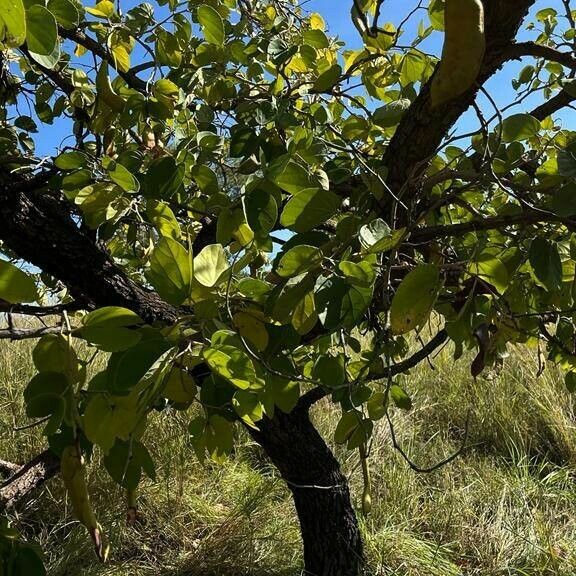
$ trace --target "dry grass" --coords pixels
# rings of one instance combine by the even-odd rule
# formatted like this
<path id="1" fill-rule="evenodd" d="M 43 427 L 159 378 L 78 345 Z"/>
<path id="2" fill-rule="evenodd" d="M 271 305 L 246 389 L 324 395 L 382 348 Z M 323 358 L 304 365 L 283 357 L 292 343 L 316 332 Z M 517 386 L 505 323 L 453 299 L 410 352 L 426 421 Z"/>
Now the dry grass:
<path id="1" fill-rule="evenodd" d="M 400 441 L 418 463 L 431 464 L 459 448 L 467 412 L 471 410 L 469 449 L 452 464 L 429 475 L 413 473 L 390 445 L 389 432 L 383 421 L 376 428 L 370 461 L 374 480 L 374 511 L 362 526 L 373 576 L 501 576 L 573 576 L 576 572 L 576 503 L 573 466 L 576 462 L 575 405 L 552 368 L 537 379 L 537 367 L 531 351 L 514 351 L 501 374 L 475 381 L 468 376 L 466 363 L 454 364 L 447 350 L 434 360 L 435 371 L 425 365 L 403 380 L 414 399 L 413 412 L 393 414 Z M 146 441 L 157 460 L 158 480 L 144 483 L 140 497 L 143 522 L 134 528 L 125 527 L 123 494 L 97 465 L 91 467 L 90 482 L 94 503 L 112 543 L 112 561 L 105 566 L 97 565 L 85 533 L 62 504 L 63 494 L 57 478 L 11 519 L 45 548 L 51 576 L 246 575 L 296 576 L 300 574 L 301 554 L 297 522 L 287 490 L 256 445 L 243 435 L 233 458 L 221 466 L 199 464 L 186 437 L 188 414 L 154 415 Z M 13 431 L 24 422 L 21 391 L 31 374 L 30 343 L 0 345 L 0 458 L 22 460 L 43 448 L 38 429 Z M 330 438 L 338 417 L 335 409 L 325 402 L 314 409 L 314 419 L 326 438 Z M 361 491 L 357 456 L 336 448 L 357 500 Z"/>

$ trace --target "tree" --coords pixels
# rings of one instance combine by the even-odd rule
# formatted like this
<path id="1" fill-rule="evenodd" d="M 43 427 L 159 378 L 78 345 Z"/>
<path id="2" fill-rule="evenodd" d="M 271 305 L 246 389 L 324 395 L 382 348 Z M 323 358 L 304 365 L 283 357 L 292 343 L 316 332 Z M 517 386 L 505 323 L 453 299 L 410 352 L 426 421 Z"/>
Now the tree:
<path id="1" fill-rule="evenodd" d="M 398 378 L 451 340 L 457 360 L 469 348 L 478 352 L 470 367 L 474 377 L 498 362 L 509 345 L 535 343 L 546 347 L 548 358 L 565 368 L 567 386 L 575 388 L 576 133 L 553 119 L 576 100 L 575 9 L 565 0 L 562 12 L 546 6 L 525 20 L 536 0 L 447 0 L 445 48 L 440 59 L 425 48 L 444 28 L 444 2 L 414 2 L 402 22 L 383 24 L 383 0 L 353 0 L 351 20 L 362 36 L 364 48 L 351 51 L 328 35 L 321 15 L 308 13 L 291 0 L 197 0 L 138 5 L 125 12 L 108 0 L 87 7 L 74 0 L 50 0 L 46 5 L 20 0 L 1 1 L 3 116 L 0 143 L 0 237 L 5 260 L 0 261 L 0 295 L 9 325 L 0 334 L 11 339 L 37 338 L 33 361 L 38 371 L 24 392 L 29 416 L 43 422 L 49 450 L 2 485 L 0 499 L 8 507 L 53 471 L 55 454 L 77 515 L 90 532 L 100 558 L 107 557 L 104 531 L 90 510 L 83 462 L 97 449 L 110 476 L 126 489 L 133 507 L 142 474 L 154 477 L 154 464 L 143 441 L 149 411 L 197 408 L 189 432 L 199 457 L 220 460 L 233 450 L 234 430 L 243 425 L 277 467 L 292 493 L 301 526 L 306 572 L 323 576 L 355 576 L 363 570 L 362 542 L 346 479 L 309 417 L 309 408 L 327 396 L 343 410 L 334 439 L 359 453 L 365 475 L 364 512 L 369 513 L 369 448 L 373 426 L 382 418 L 409 464 L 419 471 L 395 440 L 391 405 L 409 409 L 412 400 Z M 64 121 L 70 132 L 56 158 L 38 158 L 34 152 L 36 134 L 50 134 L 52 123 Z M 485 83 L 511 62 L 525 59 L 506 104 L 493 97 Z M 42 328 L 21 328 L 16 314 L 61 319 Z M 86 382 L 86 372 L 96 353 L 110 354 L 106 369 Z M 468 108 L 475 114 L 478 127 L 465 134 L 451 132 Z M 80 340 L 91 352 L 79 354 Z"/>

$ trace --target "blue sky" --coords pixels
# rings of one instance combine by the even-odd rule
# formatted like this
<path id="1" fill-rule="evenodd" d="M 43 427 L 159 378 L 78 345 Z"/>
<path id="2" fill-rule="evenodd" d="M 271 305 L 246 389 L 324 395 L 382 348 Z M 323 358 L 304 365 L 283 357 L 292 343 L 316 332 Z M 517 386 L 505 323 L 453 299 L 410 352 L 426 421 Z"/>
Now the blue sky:
<path id="1" fill-rule="evenodd" d="M 348 49 L 358 49 L 362 47 L 361 39 L 350 20 L 350 8 L 353 0 L 306 0 L 303 5 L 309 10 L 320 13 L 324 18 L 329 28 L 329 33 L 337 36 L 346 43 Z M 523 61 L 510 63 L 485 86 L 499 106 L 509 103 L 514 97 L 511 81 L 530 60 L 526 59 Z M 68 122 L 57 121 L 54 126 L 40 128 L 40 133 L 37 138 L 37 154 L 42 155 L 53 155 L 57 153 L 58 146 L 62 144 L 62 139 L 70 133 Z M 416 4 L 416 0 L 384 0 L 381 22 L 388 21 L 398 25 Z M 441 52 L 443 38 L 441 33 L 434 33 L 421 47 L 427 51 L 438 54 Z M 405 44 L 409 44 L 421 20 L 427 21 L 425 9 L 413 17 L 410 24 L 406 29 Z M 477 119 L 470 110 L 461 120 L 458 125 L 459 132 L 467 132 L 477 127 Z M 553 7 L 562 15 L 563 7 L 561 0 L 538 0 L 531 12 L 532 16 L 539 10 L 545 7 Z M 528 99 L 520 106 L 511 110 L 509 114 L 531 110 L 541 100 L 537 97 Z M 569 110 L 561 116 L 565 128 L 576 129 L 576 115 Z M 481 106 L 491 115 L 490 106 L 486 98 L 480 96 Z M 523 28 L 520 34 L 520 39 L 534 39 L 534 33 L 529 33 Z M 120 0 L 125 10 L 138 3 L 131 0 Z M 382 104 L 373 102 L 373 108 Z"/>
<path id="2" fill-rule="evenodd" d="M 304 4 L 308 9 L 322 14 L 332 34 L 338 35 L 351 48 L 361 48 L 361 39 L 350 21 L 350 7 L 352 0 L 310 0 Z M 498 105 L 503 106 L 513 101 L 515 92 L 511 83 L 525 65 L 534 62 L 527 57 L 520 62 L 509 63 L 487 83 L 486 88 Z M 414 7 L 418 3 L 414 0 L 384 0 L 381 22 L 391 22 L 398 25 Z M 562 0 L 537 0 L 519 33 L 519 40 L 534 40 L 538 33 L 526 31 L 526 23 L 536 21 L 534 16 L 540 9 L 552 7 L 562 16 L 565 10 Z M 422 46 L 426 51 L 437 54 L 441 53 L 443 37 L 441 33 L 434 33 Z M 406 28 L 405 43 L 408 44 L 412 39 L 420 21 L 427 22 L 425 9 L 411 19 L 411 25 Z M 541 95 L 527 99 L 517 108 L 511 110 L 509 114 L 531 110 L 541 102 Z M 576 130 L 576 115 L 571 109 L 558 116 L 562 119 L 564 127 Z M 476 126 L 476 117 L 471 111 L 460 120 L 459 128 L 463 131 L 467 131 Z M 478 99 L 485 110 L 490 110 L 489 101 L 481 95 Z"/>

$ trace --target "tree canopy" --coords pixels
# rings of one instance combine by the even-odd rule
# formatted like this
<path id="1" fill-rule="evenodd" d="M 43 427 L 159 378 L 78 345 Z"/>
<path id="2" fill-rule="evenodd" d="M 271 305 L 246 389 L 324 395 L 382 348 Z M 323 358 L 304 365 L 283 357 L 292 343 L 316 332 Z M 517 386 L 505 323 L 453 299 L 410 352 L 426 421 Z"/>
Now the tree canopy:
<path id="1" fill-rule="evenodd" d="M 356 0 L 348 7 L 364 46 L 353 51 L 330 33 L 323 18 L 290 0 L 171 0 L 125 8 L 106 0 L 90 5 L 74 0 L 2 0 L 0 15 L 0 96 L 5 104 L 0 113 L 0 297 L 9 321 L 2 337 L 39 339 L 33 352 L 37 372 L 25 390 L 28 417 L 41 421 L 51 450 L 62 458 L 62 475 L 80 519 L 91 532 L 99 557 L 108 555 L 100 526 L 88 507 L 82 461 L 97 449 L 108 472 L 133 498 L 143 476 L 154 478 L 154 462 L 145 445 L 146 417 L 152 411 L 191 410 L 189 433 L 199 458 L 220 461 L 233 451 L 236 426 L 244 425 L 264 447 L 289 482 L 269 426 L 289 430 L 287 415 L 303 412 L 326 395 L 343 410 L 334 441 L 360 451 L 366 477 L 365 512 L 369 512 L 369 448 L 372 429 L 380 419 L 393 427 L 390 405 L 409 410 L 412 402 L 399 377 L 450 341 L 457 360 L 473 349 L 472 376 L 496 367 L 512 344 L 528 344 L 565 369 L 568 388 L 576 390 L 576 126 L 557 118 L 576 98 L 576 13 L 569 0 L 535 8 L 534 0 L 466 0 L 454 14 L 450 1 L 412 2 L 400 20 L 390 23 L 383 0 Z M 486 82 L 517 60 L 523 60 L 506 104 L 491 94 Z M 38 139 L 49 138 L 54 124 L 68 130 L 54 158 L 35 155 Z M 22 326 L 19 314 L 53 319 L 43 328 Z M 101 354 L 108 355 L 106 370 L 92 375 L 91 364 Z M 475 128 L 462 132 L 459 119 L 470 108 Z M 443 32 L 446 25 L 443 55 L 433 48 Z"/>

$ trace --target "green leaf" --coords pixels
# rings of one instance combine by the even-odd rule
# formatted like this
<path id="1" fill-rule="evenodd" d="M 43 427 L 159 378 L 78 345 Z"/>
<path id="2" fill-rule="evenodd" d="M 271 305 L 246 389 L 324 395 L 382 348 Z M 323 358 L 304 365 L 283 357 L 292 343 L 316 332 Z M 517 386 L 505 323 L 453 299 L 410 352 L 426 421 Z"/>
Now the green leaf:
<path id="1" fill-rule="evenodd" d="M 253 364 L 249 356 L 242 350 L 229 344 L 214 344 L 204 350 L 203 354 L 204 358 L 212 371 L 221 376 L 238 388 L 243 389 L 258 388 L 262 387 L 261 381 L 257 378 Z"/>
<path id="2" fill-rule="evenodd" d="M 212 415 L 208 421 L 204 431 L 204 436 L 205 446 L 212 459 L 216 462 L 222 462 L 228 454 L 232 451 L 234 438 L 234 424 L 219 415 Z"/>
<path id="3" fill-rule="evenodd" d="M 33 361 L 36 368 L 39 372 L 55 372 L 64 374 L 70 377 L 71 382 L 76 379 L 78 372 L 78 358 L 73 348 L 69 344 L 65 336 L 58 334 L 48 334 L 39 339 L 32 353 Z"/>
<path id="4" fill-rule="evenodd" d="M 194 379 L 185 371 L 175 367 L 173 367 L 165 380 L 163 384 L 162 395 L 166 398 L 176 403 L 184 404 L 188 404 L 193 401 L 197 393 L 197 388 Z"/>
<path id="5" fill-rule="evenodd" d="M 266 403 L 267 399 L 271 400 L 280 410 L 286 413 L 291 412 L 298 402 L 300 395 L 300 388 L 299 383 L 275 374 L 269 374 L 266 378 L 266 383 L 263 395 L 266 408 L 266 412 L 269 417 L 273 417 L 273 409 L 269 412 L 269 408 Z M 290 360 L 284 356 L 280 356 L 272 359 L 270 363 L 272 368 L 284 374 L 291 374 L 293 370 Z"/>
<path id="6" fill-rule="evenodd" d="M 34 4 L 26 10 L 26 37 L 27 47 L 32 58 L 39 64 L 46 68 L 51 69 L 55 67 L 60 57 L 60 46 L 58 38 L 57 24 L 56 20 L 52 14 L 47 8 L 40 4 Z"/>
<path id="7" fill-rule="evenodd" d="M 150 260 L 150 267 L 146 274 L 146 276 L 161 297 L 171 304 L 179 306 L 190 297 L 193 273 L 193 263 L 191 254 L 177 241 L 164 236 L 157 243 Z"/>
<path id="8" fill-rule="evenodd" d="M 12 264 L 0 259 L 0 298 L 12 304 L 16 304 L 28 302 L 33 302 L 38 299 L 38 295 L 35 283 L 33 279 L 21 270 Z"/>
<path id="9" fill-rule="evenodd" d="M 391 102 L 388 104 L 375 110 L 373 116 L 374 123 L 383 128 L 387 128 L 395 126 L 398 124 L 411 104 L 409 99 L 404 98 Z"/>
<path id="10" fill-rule="evenodd" d="M 429 264 L 420 264 L 403 279 L 392 300 L 390 311 L 390 320 L 392 332 L 396 334 L 403 334 L 422 326 L 428 319 L 438 296 L 441 287 L 440 272 L 437 266 Z"/>
<path id="11" fill-rule="evenodd" d="M 536 276 L 548 291 L 553 292 L 561 289 L 563 272 L 562 271 L 562 262 L 556 245 L 551 242 L 541 238 L 537 238 L 532 241 L 529 252 L 529 261 Z"/>
<path id="12" fill-rule="evenodd" d="M 316 189 L 320 188 L 318 181 L 311 175 L 309 170 L 285 156 L 283 156 L 269 166 L 267 174 L 267 178 L 276 184 L 281 189 L 291 194 L 296 194 L 309 189 Z"/>
<path id="13" fill-rule="evenodd" d="M 376 253 L 389 251 L 398 246 L 405 236 L 405 228 L 392 231 L 386 222 L 379 217 L 368 224 L 361 227 L 359 233 L 360 242 L 364 253 Z"/>
<path id="14" fill-rule="evenodd" d="M 228 260 L 221 244 L 213 244 L 205 247 L 194 259 L 194 277 L 198 282 L 204 286 L 211 288 L 218 284 L 223 278 L 224 273 L 229 269 Z"/>
<path id="15" fill-rule="evenodd" d="M 315 362 L 312 371 L 312 378 L 320 382 L 325 388 L 336 388 L 342 386 L 346 380 L 346 375 L 343 355 L 334 356 L 327 354 L 318 356 Z"/>
<path id="16" fill-rule="evenodd" d="M 332 192 L 311 188 L 302 191 L 296 194 L 289 200 L 284 209 L 281 216 L 281 224 L 287 228 L 299 232 L 306 232 L 325 222 L 336 213 L 341 204 L 341 199 Z"/>
<path id="17" fill-rule="evenodd" d="M 350 329 L 357 325 L 363 318 L 372 299 L 372 287 L 351 286 L 343 279 L 335 276 L 328 279 L 320 277 L 317 283 L 315 293 L 315 303 L 318 316 L 325 328 L 331 331 L 341 327 Z"/>
<path id="18" fill-rule="evenodd" d="M 339 79 L 342 74 L 342 69 L 338 64 L 334 64 L 334 65 L 320 75 L 316 80 L 313 86 L 313 90 L 316 92 L 326 92 L 332 89 L 337 83 Z"/>
<path id="19" fill-rule="evenodd" d="M 139 485 L 143 470 L 151 479 L 155 480 L 155 468 L 154 463 L 146 447 L 140 442 L 135 440 L 127 442 L 121 440 L 117 440 L 112 448 L 104 458 L 104 466 L 114 481 L 118 484 L 127 489 L 134 489 Z"/>
<path id="20" fill-rule="evenodd" d="M 541 125 L 539 120 L 529 114 L 517 114 L 505 119 L 501 124 L 502 136 L 502 140 L 507 143 L 518 141 L 528 140 L 538 134 L 541 128 Z"/>
<path id="21" fill-rule="evenodd" d="M 34 418 L 40 418 L 56 414 L 63 415 L 64 397 L 70 385 L 65 375 L 59 372 L 43 372 L 34 376 L 27 386 L 24 392 L 24 398 L 26 405 L 26 412 L 29 417 Z"/>
<path id="22" fill-rule="evenodd" d="M 114 445 L 117 438 L 128 442 L 130 436 L 141 420 L 143 415 L 138 406 L 138 400 L 135 395 L 125 396 L 115 396 L 108 394 L 93 394 L 88 403 L 83 418 L 83 431 L 90 442 L 100 446 L 106 454 Z"/>
<path id="23" fill-rule="evenodd" d="M 138 384 L 160 357 L 173 346 L 155 331 L 151 336 L 144 335 L 141 341 L 134 346 L 124 351 L 117 352 L 111 355 L 108 364 L 107 372 L 108 382 L 108 388 L 112 391 L 119 392 L 124 392 L 133 388 Z"/>
<path id="24" fill-rule="evenodd" d="M 224 45 L 225 35 L 224 23 L 221 16 L 215 9 L 208 5 L 200 5 L 197 10 L 197 15 L 198 21 L 201 26 L 207 42 L 220 46 Z"/>
<path id="25" fill-rule="evenodd" d="M 181 231 L 179 223 L 170 207 L 165 203 L 159 200 L 149 199 L 146 204 L 146 214 L 148 218 L 162 236 L 170 237 L 175 240 L 179 240 L 181 237 Z"/>
<path id="26" fill-rule="evenodd" d="M 137 193 L 140 189 L 140 184 L 133 174 L 125 167 L 123 165 L 113 161 L 108 168 L 108 172 L 110 179 L 125 191 L 131 193 Z"/>
<path id="27" fill-rule="evenodd" d="M 444 0 L 431 0 L 431 1 L 428 7 L 428 11 L 430 19 L 432 25 L 435 30 L 444 31 L 444 7 L 445 3 Z"/>
<path id="28" fill-rule="evenodd" d="M 557 155 L 558 173 L 563 176 L 572 179 L 576 179 L 576 142 L 573 142 L 571 145 L 558 151 Z"/>
<path id="29" fill-rule="evenodd" d="M 271 291 L 271 285 L 262 280 L 254 278 L 242 278 L 238 283 L 237 288 L 240 293 L 256 302 L 264 302 L 266 295 Z"/>
<path id="30" fill-rule="evenodd" d="M 125 350 L 134 346 L 141 340 L 142 334 L 137 331 L 122 327 L 96 326 L 87 326 L 82 329 L 81 336 L 88 342 L 101 350 L 108 352 L 117 352 Z"/>
<path id="31" fill-rule="evenodd" d="M 24 6 L 22 0 L 3 0 L 0 12 L 0 49 L 16 48 L 23 44 L 26 38 L 26 18 Z"/>
<path id="32" fill-rule="evenodd" d="M 370 398 L 367 403 L 368 414 L 371 420 L 376 421 L 384 417 L 386 413 L 385 398 L 385 392 L 375 392 Z"/>
<path id="33" fill-rule="evenodd" d="M 316 310 L 315 301 L 313 292 L 309 292 L 295 305 L 291 319 L 292 325 L 299 335 L 304 335 L 311 331 L 319 320 Z"/>
<path id="34" fill-rule="evenodd" d="M 251 309 L 247 309 L 244 311 L 240 311 L 234 314 L 233 319 L 234 324 L 240 335 L 259 351 L 263 351 L 267 348 L 269 341 L 269 337 L 263 315 L 259 310 Z"/>
<path id="35" fill-rule="evenodd" d="M 135 313 L 128 309 L 122 307 L 108 306 L 92 311 L 83 318 L 83 322 L 84 326 L 114 327 L 120 327 L 133 326 L 143 324 L 143 320 Z"/>
<path id="36" fill-rule="evenodd" d="M 78 10 L 74 3 L 69 0 L 49 0 L 47 6 L 49 10 L 55 17 L 58 23 L 63 27 L 68 29 L 72 29 L 78 26 L 80 19 L 80 15 Z"/>
<path id="37" fill-rule="evenodd" d="M 397 407 L 403 410 L 410 410 L 412 407 L 412 403 L 411 399 L 404 389 L 398 385 L 394 384 L 390 388 L 390 395 L 392 399 Z"/>
<path id="38" fill-rule="evenodd" d="M 263 407 L 260 401 L 259 395 L 248 390 L 239 390 L 235 392 L 232 402 L 233 408 L 243 421 L 249 426 L 257 429 L 256 423 L 263 418 Z"/>
<path id="39" fill-rule="evenodd" d="M 323 254 L 320 249 L 312 246 L 302 245 L 290 249 L 282 255 L 278 264 L 275 270 L 278 275 L 284 278 L 291 278 L 302 274 L 313 268 L 319 267 L 323 260 Z"/>
<path id="40" fill-rule="evenodd" d="M 244 196 L 243 201 L 246 220 L 251 229 L 259 236 L 265 236 L 273 230 L 278 217 L 278 205 L 273 195 L 261 188 L 257 188 Z"/>
<path id="41" fill-rule="evenodd" d="M 505 292 L 509 283 L 509 276 L 508 271 L 504 263 L 498 258 L 487 252 L 480 254 L 477 260 L 471 263 L 469 267 L 469 271 L 472 275 L 480 278 L 490 284 L 501 294 Z"/>
<path id="42" fill-rule="evenodd" d="M 351 437 L 360 425 L 360 415 L 355 410 L 343 413 L 341 418 L 338 423 L 334 435 L 334 439 L 337 444 L 345 444 Z"/>
<path id="43" fill-rule="evenodd" d="M 79 168 L 84 167 L 87 163 L 87 158 L 83 153 L 76 151 L 71 152 L 65 152 L 59 155 L 54 161 L 56 167 L 62 170 L 68 171 L 75 170 Z"/>
<path id="44" fill-rule="evenodd" d="M 183 170 L 172 156 L 167 155 L 159 158 L 151 162 L 146 175 L 146 196 L 157 199 L 169 199 L 182 190 L 183 184 Z"/>
<path id="45" fill-rule="evenodd" d="M 159 64 L 176 68 L 180 66 L 182 59 L 182 54 L 176 36 L 160 28 L 157 32 L 157 38 L 155 46 L 155 51 Z"/>
<path id="46" fill-rule="evenodd" d="M 349 283 L 360 286 L 369 287 L 373 285 L 376 277 L 376 273 L 373 264 L 367 261 L 364 261 L 357 263 L 346 261 L 341 261 L 339 264 L 339 268 L 346 278 Z"/>

